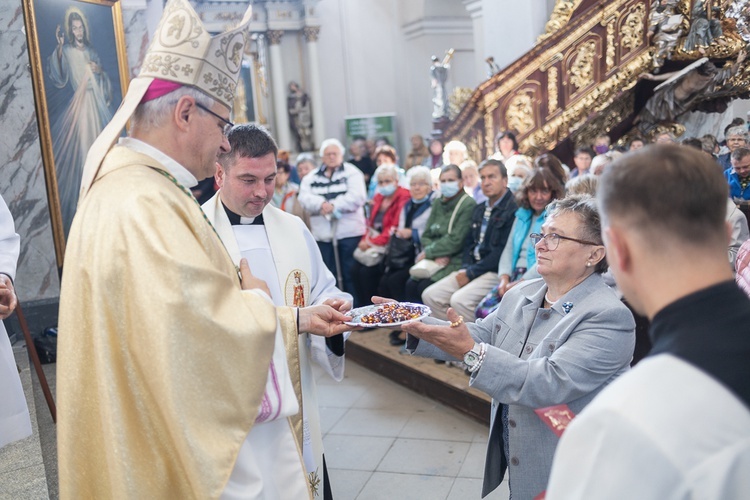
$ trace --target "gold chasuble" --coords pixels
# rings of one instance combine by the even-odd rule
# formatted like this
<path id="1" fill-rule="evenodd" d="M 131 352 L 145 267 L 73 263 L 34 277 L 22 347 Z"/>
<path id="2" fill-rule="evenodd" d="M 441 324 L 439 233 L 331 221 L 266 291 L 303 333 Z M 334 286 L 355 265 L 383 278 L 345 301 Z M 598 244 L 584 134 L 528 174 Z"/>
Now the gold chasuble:
<path id="1" fill-rule="evenodd" d="M 117 146 L 108 153 L 92 187 L 80 205 L 69 235 L 60 299 L 58 371 L 58 448 L 61 498 L 186 499 L 219 498 L 230 475 L 240 447 L 254 423 L 263 396 L 277 325 L 277 309 L 260 293 L 241 290 L 235 266 L 211 225 L 190 193 L 161 173 L 166 169 L 150 157 Z M 295 329 L 292 308 L 277 308 L 281 322 Z"/>

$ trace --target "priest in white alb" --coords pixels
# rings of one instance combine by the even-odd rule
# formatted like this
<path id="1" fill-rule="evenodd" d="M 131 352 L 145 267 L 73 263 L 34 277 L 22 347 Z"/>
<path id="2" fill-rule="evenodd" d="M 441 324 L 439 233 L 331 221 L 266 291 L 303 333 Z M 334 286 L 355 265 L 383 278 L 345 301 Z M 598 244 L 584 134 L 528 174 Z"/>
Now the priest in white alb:
<path id="1" fill-rule="evenodd" d="M 220 191 L 202 207 L 218 233 L 235 263 L 246 258 L 254 275 L 267 283 L 274 303 L 278 306 L 304 307 L 310 305 L 327 304 L 344 313 L 351 308 L 351 296 L 336 288 L 334 277 L 325 265 L 315 240 L 300 218 L 277 209 L 269 204 L 274 194 L 278 149 L 274 140 L 263 127 L 246 124 L 235 126 L 228 134 L 231 150 L 218 158 L 216 178 Z M 311 362 L 315 362 L 337 381 L 343 379 L 344 361 L 344 334 L 328 338 L 290 331 L 282 340 L 278 338 L 265 394 L 277 396 L 268 398 L 267 419 L 260 425 L 256 424 L 240 454 L 246 467 L 242 472 L 243 477 L 272 476 L 281 472 L 297 470 L 307 478 L 315 498 L 332 498 L 325 466 L 314 375 Z M 282 464 L 272 443 L 292 440 L 301 447 L 301 456 Z M 276 465 L 262 470 L 269 460 Z M 302 413 L 295 412 L 299 405 Z M 241 473 L 236 466 L 235 474 Z"/>

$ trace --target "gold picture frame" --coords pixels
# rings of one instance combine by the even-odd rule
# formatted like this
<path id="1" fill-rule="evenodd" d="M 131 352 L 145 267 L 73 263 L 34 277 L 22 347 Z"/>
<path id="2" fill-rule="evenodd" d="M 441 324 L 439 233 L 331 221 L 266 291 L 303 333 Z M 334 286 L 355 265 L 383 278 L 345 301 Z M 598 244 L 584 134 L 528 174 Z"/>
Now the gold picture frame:
<path id="1" fill-rule="evenodd" d="M 129 76 L 121 7 L 117 0 L 23 0 L 23 6 L 44 173 L 57 263 L 62 268 L 67 234 L 77 204 L 82 170 L 88 148 L 96 137 L 111 119 L 127 91 Z"/>

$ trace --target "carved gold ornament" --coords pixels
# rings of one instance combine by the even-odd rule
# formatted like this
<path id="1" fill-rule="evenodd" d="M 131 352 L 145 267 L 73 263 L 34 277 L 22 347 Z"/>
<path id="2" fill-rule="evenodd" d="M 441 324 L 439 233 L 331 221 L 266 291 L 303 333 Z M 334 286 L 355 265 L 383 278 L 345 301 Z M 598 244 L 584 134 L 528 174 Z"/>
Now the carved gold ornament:
<path id="1" fill-rule="evenodd" d="M 545 32 L 537 38 L 537 43 L 539 43 L 557 32 L 562 28 L 568 24 L 574 11 L 580 4 L 582 0 L 557 0 L 550 18 L 545 26 Z"/>
<path id="2" fill-rule="evenodd" d="M 520 135 L 530 131 L 535 127 L 535 121 L 533 111 L 532 100 L 531 96 L 525 93 L 520 93 L 513 97 L 510 102 L 505 116 L 508 129 L 514 130 Z"/>
<path id="3" fill-rule="evenodd" d="M 637 48 L 643 43 L 645 8 L 644 4 L 637 4 L 628 14 L 622 26 L 621 31 L 620 45 L 623 52 L 628 51 L 632 51 Z"/>
<path id="4" fill-rule="evenodd" d="M 550 67 L 547 72 L 547 80 L 548 106 L 548 114 L 552 114 L 554 112 L 558 109 L 558 71 L 557 67 Z"/>
<path id="5" fill-rule="evenodd" d="M 588 85 L 593 82 L 594 74 L 594 61 L 596 54 L 596 42 L 591 40 L 579 46 L 575 57 L 571 65 L 570 70 L 571 75 L 570 80 L 571 84 L 579 91 Z"/>

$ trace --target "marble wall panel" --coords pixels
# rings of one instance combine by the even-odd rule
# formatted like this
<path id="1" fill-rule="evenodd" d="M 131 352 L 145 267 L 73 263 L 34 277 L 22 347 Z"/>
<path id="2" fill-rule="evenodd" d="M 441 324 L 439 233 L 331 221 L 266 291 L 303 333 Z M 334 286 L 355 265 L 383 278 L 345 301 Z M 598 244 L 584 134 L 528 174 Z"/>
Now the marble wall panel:
<path id="1" fill-rule="evenodd" d="M 19 297 L 24 303 L 47 299 L 53 299 L 59 296 L 59 284 L 41 156 L 22 6 L 21 0 L 0 0 L 0 57 L 0 192 L 8 204 L 15 220 L 16 230 L 21 237 L 21 252 L 16 280 L 16 289 Z"/>

